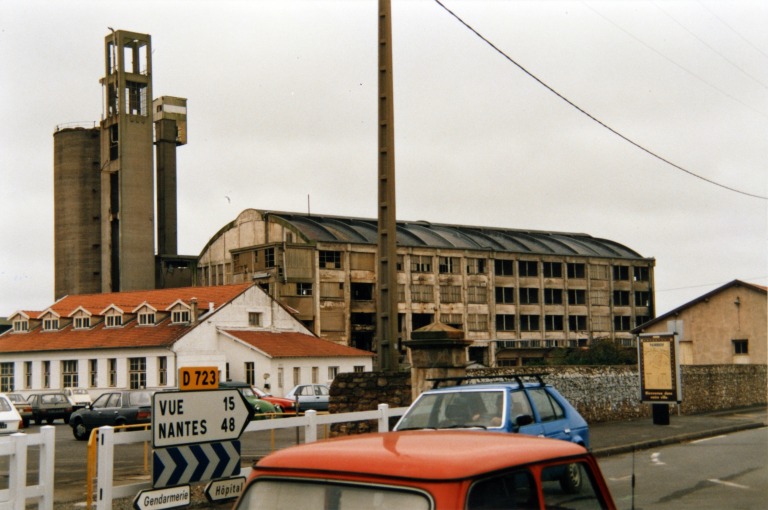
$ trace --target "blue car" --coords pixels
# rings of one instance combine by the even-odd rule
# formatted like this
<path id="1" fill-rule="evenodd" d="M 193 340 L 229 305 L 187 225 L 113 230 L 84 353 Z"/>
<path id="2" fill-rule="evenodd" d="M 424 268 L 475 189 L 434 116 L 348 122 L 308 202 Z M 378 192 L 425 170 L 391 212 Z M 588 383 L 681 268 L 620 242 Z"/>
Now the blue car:
<path id="1" fill-rule="evenodd" d="M 424 392 L 413 403 L 395 426 L 393 430 L 434 429 L 482 429 L 506 433 L 517 433 L 565 440 L 590 448 L 588 424 L 578 412 L 555 388 L 545 383 L 539 375 L 527 376 L 515 376 L 513 381 L 463 384 L 481 379 L 499 381 L 499 377 L 472 377 L 443 379 L 435 382 L 449 381 L 460 385 L 438 388 Z M 575 473 L 563 473 L 561 484 L 567 492 L 578 492 L 581 486 L 581 478 Z M 524 381 L 525 377 L 535 381 Z"/>

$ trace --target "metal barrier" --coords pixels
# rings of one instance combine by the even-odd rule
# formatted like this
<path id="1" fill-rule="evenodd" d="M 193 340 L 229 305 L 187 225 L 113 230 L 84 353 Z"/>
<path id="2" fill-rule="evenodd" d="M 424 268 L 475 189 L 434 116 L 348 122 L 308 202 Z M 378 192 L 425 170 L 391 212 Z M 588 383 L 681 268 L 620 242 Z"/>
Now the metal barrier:
<path id="1" fill-rule="evenodd" d="M 151 430 L 121 432 L 115 435 L 115 428 L 108 426 L 98 428 L 96 462 L 96 510 L 110 510 L 114 499 L 135 497 L 140 491 L 153 488 L 151 481 L 120 485 L 114 485 L 114 447 L 118 445 L 152 441 Z M 317 430 L 318 426 L 359 421 L 378 420 L 378 432 L 385 432 L 389 430 L 389 419 L 404 414 L 408 407 L 390 409 L 387 404 L 380 404 L 377 410 L 334 414 L 319 414 L 313 410 L 309 410 L 302 416 L 285 417 L 280 419 L 251 421 L 243 433 L 299 427 L 304 429 L 304 443 L 314 442 L 318 440 Z M 241 469 L 241 475 L 246 476 L 250 475 L 251 467 Z M 92 468 L 89 454 L 89 473 Z"/>
<path id="2" fill-rule="evenodd" d="M 0 510 L 24 510 L 28 503 L 37 503 L 37 509 L 52 510 L 54 502 L 54 469 L 55 427 L 48 425 L 40 428 L 40 433 L 36 434 L 15 433 L 9 436 L 0 437 L 0 456 L 9 456 L 8 483 L 8 489 L 0 490 Z M 37 485 L 27 485 L 27 450 L 29 446 L 39 446 L 39 472 Z"/>

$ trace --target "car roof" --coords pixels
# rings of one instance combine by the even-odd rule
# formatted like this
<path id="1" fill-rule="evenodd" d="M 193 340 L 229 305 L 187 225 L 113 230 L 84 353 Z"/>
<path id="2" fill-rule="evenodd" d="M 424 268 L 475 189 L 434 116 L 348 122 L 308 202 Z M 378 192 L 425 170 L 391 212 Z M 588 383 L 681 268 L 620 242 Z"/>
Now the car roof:
<path id="1" fill-rule="evenodd" d="M 495 383 L 469 384 L 454 386 L 445 386 L 425 391 L 424 393 L 468 391 L 495 390 L 507 389 L 516 390 L 520 389 L 520 383 L 516 382 L 497 382 Z M 525 388 L 532 388 L 547 387 L 550 385 L 543 384 L 536 382 L 525 382 L 523 384 Z"/>
<path id="2" fill-rule="evenodd" d="M 422 430 L 368 434 L 344 437 L 295 446 L 274 452 L 258 462 L 256 469 L 265 468 L 326 472 L 340 472 L 428 480 L 441 480 L 462 479 L 514 466 L 586 453 L 586 449 L 576 444 L 565 441 L 514 434 L 500 434 L 495 432 L 475 431 Z"/>

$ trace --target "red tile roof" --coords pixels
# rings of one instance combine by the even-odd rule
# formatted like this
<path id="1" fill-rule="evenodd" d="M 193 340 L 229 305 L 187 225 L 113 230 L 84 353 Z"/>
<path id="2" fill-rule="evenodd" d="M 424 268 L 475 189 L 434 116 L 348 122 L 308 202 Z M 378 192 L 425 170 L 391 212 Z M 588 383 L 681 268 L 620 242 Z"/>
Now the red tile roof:
<path id="1" fill-rule="evenodd" d="M 283 357 L 372 357 L 374 353 L 339 344 L 301 333 L 293 332 L 283 332 L 239 330 L 225 330 L 226 333 L 256 348 L 274 358 Z"/>
<path id="2" fill-rule="evenodd" d="M 39 327 L 23 333 L 15 333 L 9 331 L 0 336 L 0 352 L 13 352 L 48 351 L 123 348 L 169 347 L 194 326 L 189 324 L 171 324 L 168 317 L 153 326 L 140 326 L 135 319 L 129 321 L 121 327 L 107 328 L 103 321 L 88 329 L 74 329 L 71 324 L 57 331 L 44 331 Z M 252 283 L 242 284 L 211 287 L 196 287 L 69 296 L 61 299 L 49 308 L 64 317 L 69 316 L 71 312 L 81 307 L 96 315 L 113 304 L 126 311 L 131 311 L 145 302 L 159 310 L 164 310 L 174 302 L 181 300 L 189 304 L 192 298 L 197 298 L 200 313 L 207 311 L 211 302 L 216 310 L 252 287 Z"/>

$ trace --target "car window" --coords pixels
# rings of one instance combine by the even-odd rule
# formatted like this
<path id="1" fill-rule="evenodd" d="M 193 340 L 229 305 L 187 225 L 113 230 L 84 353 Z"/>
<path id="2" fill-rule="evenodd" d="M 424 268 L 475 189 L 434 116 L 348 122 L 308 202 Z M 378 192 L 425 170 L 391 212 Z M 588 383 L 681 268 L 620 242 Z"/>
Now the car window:
<path id="1" fill-rule="evenodd" d="M 566 465 L 549 466 L 543 469 L 541 473 L 544 503 L 545 508 L 566 508 L 576 510 L 587 510 L 604 509 L 608 507 L 599 495 L 600 491 L 595 489 L 595 484 L 588 466 L 583 463 L 573 463 Z M 580 488 L 576 491 L 564 490 L 562 478 L 569 475 L 579 477 L 581 481 Z"/>
<path id="2" fill-rule="evenodd" d="M 314 395 L 313 390 L 311 386 L 301 386 L 299 390 L 299 395 L 304 396 L 312 396 Z"/>
<path id="3" fill-rule="evenodd" d="M 544 388 L 536 388 L 534 389 L 529 389 L 528 391 L 538 412 L 542 422 L 552 421 L 564 418 L 565 414 L 563 409 L 549 394 Z"/>
<path id="4" fill-rule="evenodd" d="M 13 407 L 8 400 L 4 399 L 0 399 L 0 412 L 4 412 L 11 411 L 12 407 Z"/>
<path id="5" fill-rule="evenodd" d="M 151 394 L 148 392 L 137 392 L 135 393 L 131 393 L 129 399 L 130 405 L 135 406 L 151 406 Z"/>
<path id="6" fill-rule="evenodd" d="M 121 398 L 121 394 L 119 393 L 114 393 L 112 394 L 111 394 L 108 402 L 105 406 L 111 408 L 116 407 L 120 407 Z"/>
<path id="7" fill-rule="evenodd" d="M 92 407 L 93 408 L 102 408 L 106 407 L 108 401 L 110 396 L 110 394 L 102 394 L 93 402 Z"/>
<path id="8" fill-rule="evenodd" d="M 284 479 L 286 480 L 258 480 L 249 486 L 237 506 L 237 510 L 272 510 L 292 508 L 300 508 L 304 510 L 349 510 L 372 509 L 429 510 L 432 506 L 430 499 L 422 492 L 387 486 L 358 484 L 352 485 L 331 482 L 315 483 L 309 481 Z"/>
<path id="9" fill-rule="evenodd" d="M 315 386 L 315 394 L 321 396 L 323 396 L 328 395 L 328 391 L 327 387 L 323 386 Z"/>
<path id="10" fill-rule="evenodd" d="M 529 402 L 525 392 L 523 391 L 513 391 L 510 398 L 511 402 L 510 416 L 513 424 L 517 419 L 518 417 L 524 415 L 533 416 Z"/>
<path id="11" fill-rule="evenodd" d="M 539 509 L 537 490 L 534 477 L 527 471 L 518 471 L 497 476 L 476 482 L 470 488 L 466 506 L 467 510 L 528 509 Z"/>

